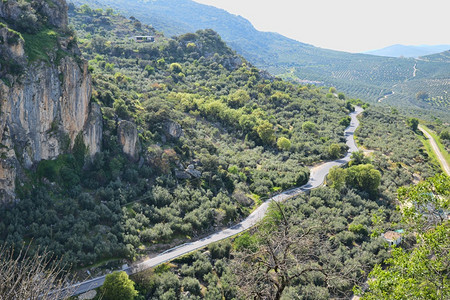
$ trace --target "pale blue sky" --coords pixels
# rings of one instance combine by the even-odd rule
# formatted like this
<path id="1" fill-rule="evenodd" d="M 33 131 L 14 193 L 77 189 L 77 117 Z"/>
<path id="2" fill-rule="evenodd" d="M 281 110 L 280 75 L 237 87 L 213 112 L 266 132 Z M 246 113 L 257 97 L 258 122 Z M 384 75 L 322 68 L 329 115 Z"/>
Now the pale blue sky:
<path id="1" fill-rule="evenodd" d="M 277 32 L 291 38 L 321 47 L 352 52 L 360 52 L 380 48 L 394 44 L 416 45 L 425 44 L 450 44 L 450 0 L 307 0 L 193 0 L 200 3 L 207 4 L 222 8 L 234 14 L 240 15 L 248 19 L 259 30 Z"/>

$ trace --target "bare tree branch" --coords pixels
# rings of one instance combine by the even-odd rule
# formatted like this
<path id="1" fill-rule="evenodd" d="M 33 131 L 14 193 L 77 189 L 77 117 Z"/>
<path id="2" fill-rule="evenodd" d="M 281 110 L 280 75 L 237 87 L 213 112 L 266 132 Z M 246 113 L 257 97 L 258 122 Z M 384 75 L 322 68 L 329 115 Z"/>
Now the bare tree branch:
<path id="1" fill-rule="evenodd" d="M 61 299 L 68 295 L 71 295 L 71 291 L 68 287 L 72 285 L 67 274 L 61 264 L 61 260 L 56 260 L 46 251 L 37 251 L 33 254 L 30 254 L 30 246 L 24 247 L 17 252 L 3 244 L 0 248 L 0 300 L 26 299 L 33 300 L 52 300 Z"/>
<path id="2" fill-rule="evenodd" d="M 325 278 L 326 287 L 336 295 L 348 296 L 348 290 L 339 290 L 339 281 L 346 280 L 357 268 L 347 268 L 337 261 L 330 261 L 330 254 L 334 251 L 327 235 L 322 233 L 325 224 L 309 224 L 305 221 L 295 220 L 288 220 L 281 204 L 276 203 L 273 207 L 278 210 L 272 214 L 259 226 L 254 229 L 253 233 L 257 238 L 258 242 L 257 249 L 246 249 L 236 252 L 233 267 L 237 276 L 238 284 L 246 299 L 265 299 L 276 300 L 280 299 L 285 289 L 290 286 L 297 280 L 308 281 L 313 274 L 320 274 Z"/>

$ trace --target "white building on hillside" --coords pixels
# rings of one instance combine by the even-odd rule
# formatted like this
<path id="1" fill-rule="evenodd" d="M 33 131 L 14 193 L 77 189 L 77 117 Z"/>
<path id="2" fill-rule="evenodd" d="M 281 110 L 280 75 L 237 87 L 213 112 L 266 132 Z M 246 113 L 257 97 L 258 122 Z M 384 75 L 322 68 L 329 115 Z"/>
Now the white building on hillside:
<path id="1" fill-rule="evenodd" d="M 139 43 L 150 42 L 154 42 L 155 40 L 154 36 L 134 36 L 129 39 L 135 40 L 134 41 Z"/>
<path id="2" fill-rule="evenodd" d="M 400 244 L 402 240 L 402 237 L 400 233 L 392 231 L 389 231 L 383 234 L 384 239 L 388 242 L 390 246 L 395 245 L 397 245 L 396 246 Z"/>

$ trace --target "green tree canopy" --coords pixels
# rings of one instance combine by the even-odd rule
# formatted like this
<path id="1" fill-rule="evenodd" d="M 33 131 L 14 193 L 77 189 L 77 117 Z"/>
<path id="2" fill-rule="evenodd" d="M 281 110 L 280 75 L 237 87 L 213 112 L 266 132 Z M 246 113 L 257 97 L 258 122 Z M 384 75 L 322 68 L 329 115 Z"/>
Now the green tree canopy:
<path id="1" fill-rule="evenodd" d="M 408 126 L 410 126 L 413 131 L 417 131 L 419 123 L 419 120 L 416 118 L 410 118 L 409 120 L 408 118 L 407 124 L 408 122 Z"/>
<path id="2" fill-rule="evenodd" d="M 369 290 L 363 295 L 363 299 L 371 300 L 376 299 L 450 299 L 450 282 L 449 278 L 450 264 L 449 246 L 450 242 L 450 224 L 447 218 L 433 218 L 430 224 L 430 217 L 435 216 L 435 212 L 442 214 L 449 209 L 450 183 L 450 177 L 443 175 L 438 175 L 411 187 L 398 189 L 399 200 L 402 204 L 404 220 L 417 237 L 417 245 L 410 250 L 399 248 L 393 250 L 392 257 L 384 262 L 389 267 L 383 268 L 378 264 L 369 275 Z"/>
<path id="3" fill-rule="evenodd" d="M 178 74 L 182 72 L 182 68 L 180 64 L 178 63 L 172 63 L 169 68 L 169 70 L 173 73 Z"/>
<path id="4" fill-rule="evenodd" d="M 306 132 L 311 132 L 316 130 L 316 124 L 310 121 L 307 121 L 302 124 L 302 130 Z"/>
<path id="5" fill-rule="evenodd" d="M 250 97 L 247 91 L 240 89 L 235 92 L 229 95 L 228 98 L 228 102 L 229 106 L 235 108 L 240 107 L 244 105 L 249 101 L 250 101 Z"/>
<path id="6" fill-rule="evenodd" d="M 447 130 L 443 130 L 440 134 L 440 139 L 445 140 L 450 140 L 450 132 Z"/>
<path id="7" fill-rule="evenodd" d="M 145 71 L 146 71 L 148 75 L 153 75 L 155 72 L 154 66 L 153 68 L 151 65 L 146 65 L 145 67 Z"/>
<path id="8" fill-rule="evenodd" d="M 347 171 L 347 175 L 346 180 L 347 185 L 354 188 L 371 193 L 376 193 L 381 181 L 381 173 L 375 169 L 373 165 L 369 164 L 359 165 L 350 167 Z"/>
<path id="9" fill-rule="evenodd" d="M 356 189 L 360 191 L 364 191 L 370 194 L 374 195 L 376 193 L 381 181 L 381 173 L 375 169 L 373 165 L 369 164 L 353 165 L 347 169 L 343 169 L 336 167 L 332 168 L 327 178 L 329 182 L 331 187 L 340 190 L 345 186 Z"/>
<path id="10" fill-rule="evenodd" d="M 339 167 L 335 166 L 336 167 L 332 167 L 327 177 L 327 180 L 330 186 L 335 189 L 340 190 L 345 186 L 346 175 L 346 171 L 343 169 Z"/>
<path id="11" fill-rule="evenodd" d="M 365 156 L 363 151 L 355 151 L 357 152 L 353 152 L 351 156 L 351 160 L 349 164 L 350 166 L 354 165 L 367 164 L 370 162 L 370 159 L 366 157 Z"/>
<path id="12" fill-rule="evenodd" d="M 81 13 L 88 14 L 92 14 L 93 12 L 93 11 L 88 5 L 84 4 L 80 6 L 80 9 Z"/>
<path id="13" fill-rule="evenodd" d="M 278 148 L 282 150 L 286 150 L 286 151 L 290 149 L 291 145 L 291 144 L 290 140 L 284 137 L 280 137 L 277 142 L 277 144 Z"/>
<path id="14" fill-rule="evenodd" d="M 330 157 L 333 158 L 338 158 L 340 155 L 342 150 L 340 145 L 335 143 L 334 143 L 330 145 L 328 151 Z"/>
<path id="15" fill-rule="evenodd" d="M 128 276 L 125 272 L 121 271 L 122 272 L 115 272 L 106 276 L 105 281 L 102 287 L 103 295 L 103 299 L 108 300 L 131 300 L 135 298 L 138 294 L 134 287 L 134 281 L 130 280 Z"/>
<path id="16" fill-rule="evenodd" d="M 444 212 L 449 210 L 450 204 L 450 177 L 444 174 L 440 174 L 421 182 L 414 186 L 410 187 L 403 187 L 398 190 L 398 200 L 400 201 L 405 223 L 414 225 L 418 231 L 425 231 L 429 228 L 433 227 L 447 219 L 447 217 Z"/>
<path id="17" fill-rule="evenodd" d="M 348 127 L 351 123 L 351 118 L 349 116 L 345 116 L 347 117 L 342 118 L 339 123 L 339 125 L 344 125 L 342 126 Z"/>
<path id="18" fill-rule="evenodd" d="M 261 123 L 257 128 L 257 132 L 260 138 L 264 144 L 268 145 L 273 143 L 275 138 L 273 126 L 269 121 L 265 120 L 261 122 Z"/>

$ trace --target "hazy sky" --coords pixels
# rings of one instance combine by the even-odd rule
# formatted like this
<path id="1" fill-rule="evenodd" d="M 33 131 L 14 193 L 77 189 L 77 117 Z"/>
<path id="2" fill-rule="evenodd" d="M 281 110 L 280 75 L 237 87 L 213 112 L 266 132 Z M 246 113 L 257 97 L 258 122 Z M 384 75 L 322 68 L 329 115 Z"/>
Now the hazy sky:
<path id="1" fill-rule="evenodd" d="M 258 30 L 276 32 L 291 38 L 320 47 L 353 52 L 359 52 L 381 48 L 394 44 L 416 45 L 425 44 L 450 44 L 450 0 L 193 0 L 200 3 L 212 5 L 226 10 L 234 14 L 240 15 L 251 21 Z"/>

